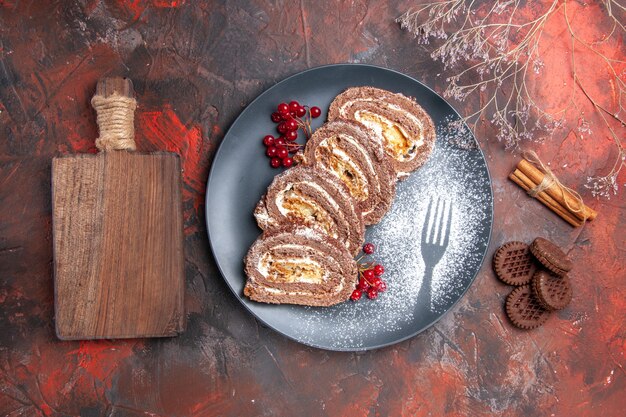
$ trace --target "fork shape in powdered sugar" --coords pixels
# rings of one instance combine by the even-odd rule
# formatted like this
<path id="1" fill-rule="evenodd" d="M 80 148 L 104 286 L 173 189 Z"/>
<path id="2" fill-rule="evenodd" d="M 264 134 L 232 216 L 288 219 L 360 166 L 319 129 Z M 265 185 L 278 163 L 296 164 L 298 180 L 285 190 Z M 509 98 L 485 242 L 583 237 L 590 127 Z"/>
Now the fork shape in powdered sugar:
<path id="1" fill-rule="evenodd" d="M 418 295 L 418 299 L 422 298 L 424 303 L 431 309 L 432 295 L 432 280 L 434 268 L 442 258 L 449 244 L 452 214 L 452 206 L 451 202 L 438 197 L 436 201 L 431 197 L 428 207 L 422 231 L 421 242 L 421 253 L 425 266 L 425 272 L 421 287 Z"/>

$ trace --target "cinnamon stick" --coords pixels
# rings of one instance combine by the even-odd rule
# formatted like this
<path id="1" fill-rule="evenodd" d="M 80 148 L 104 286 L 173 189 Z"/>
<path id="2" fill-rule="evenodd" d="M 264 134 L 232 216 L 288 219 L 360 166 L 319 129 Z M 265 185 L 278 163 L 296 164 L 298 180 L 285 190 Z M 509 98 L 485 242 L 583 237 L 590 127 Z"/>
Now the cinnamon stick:
<path id="1" fill-rule="evenodd" d="M 557 202 L 545 192 L 542 192 L 537 195 L 537 197 L 540 201 L 569 223 L 575 226 L 579 226 L 583 223 L 578 219 L 571 213 Z M 523 184 L 523 188 L 527 191 L 537 186 L 526 176 L 519 170 L 515 170 L 512 175 L 516 176 Z"/>
<path id="2" fill-rule="evenodd" d="M 577 227 L 581 226 L 583 222 L 577 218 L 565 208 L 562 206 L 545 192 L 539 192 L 536 197 L 538 200 L 549 208 L 572 226 Z M 536 186 L 526 175 L 517 169 L 509 175 L 509 179 L 510 179 L 526 191 L 528 191 Z"/>
<path id="3" fill-rule="evenodd" d="M 597 216 L 597 212 L 584 204 L 581 206 L 580 202 L 569 192 L 560 188 L 560 187 L 553 183 L 546 191 L 548 195 L 574 216 L 582 221 L 587 220 L 592 220 Z M 517 168 L 536 185 L 540 184 L 543 181 L 545 174 L 526 160 L 523 159 L 518 163 Z"/>

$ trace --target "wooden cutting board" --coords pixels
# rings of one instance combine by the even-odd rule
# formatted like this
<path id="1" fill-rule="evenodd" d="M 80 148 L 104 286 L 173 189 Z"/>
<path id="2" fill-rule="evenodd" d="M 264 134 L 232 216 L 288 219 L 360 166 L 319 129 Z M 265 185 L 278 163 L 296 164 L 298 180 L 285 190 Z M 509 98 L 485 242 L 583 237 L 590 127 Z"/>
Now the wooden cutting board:
<path id="1" fill-rule="evenodd" d="M 68 156 L 52 159 L 53 239 L 56 329 L 59 339 L 88 339 L 174 336 L 185 329 L 183 231 L 180 158 L 177 154 L 165 152 L 143 154 L 135 152 L 133 121 L 136 104 L 131 80 L 119 78 L 108 78 L 99 81 L 92 103 L 97 112 L 100 137 L 95 141 L 100 153 Z"/>

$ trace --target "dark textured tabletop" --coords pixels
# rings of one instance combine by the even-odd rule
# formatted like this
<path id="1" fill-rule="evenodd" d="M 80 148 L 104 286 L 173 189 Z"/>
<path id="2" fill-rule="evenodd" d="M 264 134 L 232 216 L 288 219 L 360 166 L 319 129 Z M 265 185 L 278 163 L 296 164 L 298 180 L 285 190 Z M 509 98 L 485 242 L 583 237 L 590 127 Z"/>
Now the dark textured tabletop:
<path id="1" fill-rule="evenodd" d="M 419 45 L 394 21 L 412 2 L 210 1 L 102 1 L 65 2 L 0 0 L 0 416 L 420 416 L 427 415 L 620 416 L 626 408 L 626 327 L 626 228 L 624 190 L 609 200 L 594 200 L 581 183 L 586 175 L 611 169 L 611 141 L 598 135 L 583 142 L 567 134 L 534 147 L 565 182 L 578 190 L 599 213 L 597 220 L 574 229 L 505 178 L 519 159 L 498 142 L 489 124 L 478 125 L 476 135 L 485 154 L 493 180 L 495 215 L 488 261 L 499 244 L 512 240 L 530 241 L 542 235 L 562 246 L 573 260 L 574 301 L 536 331 L 519 331 L 507 321 L 502 304 L 510 288 L 497 281 L 487 260 L 465 297 L 436 325 L 416 337 L 385 349 L 357 354 L 328 352 L 300 345 L 260 325 L 238 302 L 220 276 L 210 252 L 205 226 L 204 193 L 212 156 L 233 120 L 258 94 L 287 76 L 317 65 L 348 62 L 370 63 L 402 71 L 442 93 L 446 83 L 442 65 L 429 58 L 429 46 Z M 50 172 L 52 156 L 95 151 L 96 123 L 90 100 L 99 77 L 119 74 L 133 78 L 139 104 L 135 123 L 138 147 L 141 151 L 167 150 L 179 153 L 183 161 L 187 330 L 180 337 L 165 339 L 81 342 L 61 342 L 55 337 L 52 265 Z M 481 93 L 455 106 L 468 115 L 480 105 Z"/>

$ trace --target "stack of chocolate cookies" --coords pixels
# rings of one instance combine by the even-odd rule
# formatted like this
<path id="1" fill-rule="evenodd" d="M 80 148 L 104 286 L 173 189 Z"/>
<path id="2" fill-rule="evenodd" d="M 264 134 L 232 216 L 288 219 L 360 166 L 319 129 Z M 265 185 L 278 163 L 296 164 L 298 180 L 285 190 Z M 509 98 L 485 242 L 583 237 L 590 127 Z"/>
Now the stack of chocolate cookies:
<path id="1" fill-rule="evenodd" d="M 505 283 L 517 287 L 508 296 L 506 302 L 506 312 L 513 325 L 523 329 L 532 329 L 540 326 L 545 323 L 552 311 L 564 309 L 570 302 L 573 294 L 571 283 L 567 274 L 572 268 L 572 263 L 567 256 L 558 246 L 546 239 L 538 237 L 529 245 L 522 242 L 509 242 L 500 247 L 494 254 L 493 263 L 494 270 L 499 279 Z"/>
<path id="2" fill-rule="evenodd" d="M 271 303 L 286 303 L 319 306 L 329 306 L 347 300 L 354 289 L 358 278 L 358 269 L 353 257 L 359 250 L 364 240 L 365 225 L 377 224 L 390 208 L 394 197 L 396 180 L 404 178 L 424 163 L 432 151 L 435 140 L 435 128 L 429 116 L 415 101 L 402 95 L 370 87 L 356 87 L 348 90 L 335 98 L 330 107 L 328 121 L 311 136 L 302 152 L 295 156 L 300 165 L 287 170 L 275 178 L 254 211 L 258 226 L 265 231 L 251 247 L 244 261 L 248 279 L 243 293 L 252 300 Z"/>

